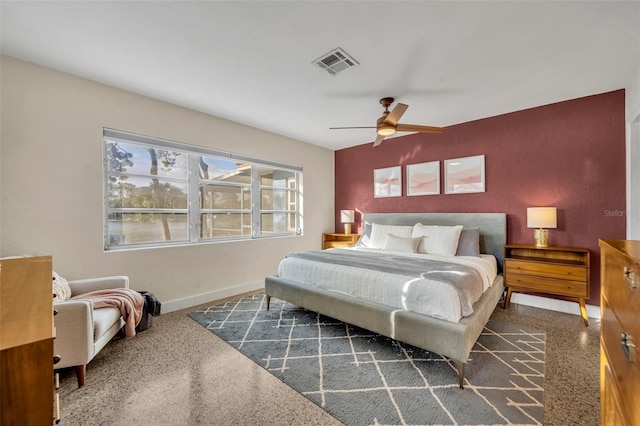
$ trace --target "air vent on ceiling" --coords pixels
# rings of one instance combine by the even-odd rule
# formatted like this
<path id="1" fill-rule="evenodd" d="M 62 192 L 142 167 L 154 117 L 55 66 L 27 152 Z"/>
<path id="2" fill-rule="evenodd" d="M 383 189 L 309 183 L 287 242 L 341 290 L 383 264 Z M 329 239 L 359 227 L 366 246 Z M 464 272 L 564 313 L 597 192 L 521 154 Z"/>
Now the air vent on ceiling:
<path id="1" fill-rule="evenodd" d="M 345 70 L 360 65 L 357 61 L 348 55 L 345 51 L 340 48 L 336 48 L 325 54 L 312 62 L 315 64 L 333 75 Z"/>

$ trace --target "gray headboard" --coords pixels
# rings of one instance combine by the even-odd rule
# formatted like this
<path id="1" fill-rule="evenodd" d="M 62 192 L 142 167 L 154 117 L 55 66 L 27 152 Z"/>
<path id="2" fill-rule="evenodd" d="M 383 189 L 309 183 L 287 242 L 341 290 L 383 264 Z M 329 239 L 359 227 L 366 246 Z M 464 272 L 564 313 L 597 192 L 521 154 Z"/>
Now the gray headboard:
<path id="1" fill-rule="evenodd" d="M 502 272 L 503 260 L 503 247 L 506 243 L 507 225 L 507 218 L 505 213 L 365 213 L 363 219 L 363 227 L 368 223 L 375 223 L 393 225 L 412 225 L 419 223 L 426 225 L 462 225 L 466 228 L 478 227 L 480 230 L 480 252 L 494 255 L 498 262 L 498 269 Z"/>

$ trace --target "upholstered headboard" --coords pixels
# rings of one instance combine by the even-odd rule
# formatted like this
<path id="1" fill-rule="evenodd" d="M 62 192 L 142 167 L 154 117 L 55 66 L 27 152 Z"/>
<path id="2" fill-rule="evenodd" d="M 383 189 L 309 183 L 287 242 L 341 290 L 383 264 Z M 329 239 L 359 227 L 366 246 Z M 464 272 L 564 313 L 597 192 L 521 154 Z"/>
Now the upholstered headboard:
<path id="1" fill-rule="evenodd" d="M 363 220 L 363 225 L 374 223 L 393 225 L 414 225 L 418 223 L 425 225 L 462 225 L 466 228 L 472 228 L 477 227 L 480 231 L 480 252 L 494 255 L 497 259 L 499 271 L 502 271 L 503 261 L 503 247 L 506 243 L 507 225 L 506 213 L 365 213 Z"/>

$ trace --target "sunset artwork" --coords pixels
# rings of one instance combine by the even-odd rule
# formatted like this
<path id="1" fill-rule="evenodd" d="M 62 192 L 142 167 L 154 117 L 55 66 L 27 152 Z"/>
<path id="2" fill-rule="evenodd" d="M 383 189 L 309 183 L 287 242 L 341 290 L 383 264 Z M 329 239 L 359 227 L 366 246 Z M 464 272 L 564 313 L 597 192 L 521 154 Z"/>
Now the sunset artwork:
<path id="1" fill-rule="evenodd" d="M 449 194 L 464 193 L 485 192 L 485 155 L 476 156 L 445 160 L 445 193 Z"/>
<path id="2" fill-rule="evenodd" d="M 440 194 L 440 172 L 439 161 L 438 161 L 424 163 L 407 165 L 407 196 L 430 195 Z"/>
<path id="3" fill-rule="evenodd" d="M 402 184 L 401 167 L 397 166 L 380 169 L 374 169 L 374 197 L 387 197 L 402 196 Z"/>

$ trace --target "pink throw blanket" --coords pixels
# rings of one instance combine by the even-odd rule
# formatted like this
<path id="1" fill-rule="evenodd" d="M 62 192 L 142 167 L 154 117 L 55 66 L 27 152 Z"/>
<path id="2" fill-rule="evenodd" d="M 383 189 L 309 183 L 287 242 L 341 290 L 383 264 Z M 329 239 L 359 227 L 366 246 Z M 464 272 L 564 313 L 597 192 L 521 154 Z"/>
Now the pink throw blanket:
<path id="1" fill-rule="evenodd" d="M 97 290 L 75 296 L 70 299 L 81 299 L 90 300 L 94 309 L 109 307 L 113 307 L 119 309 L 125 324 L 125 335 L 127 338 L 135 336 L 136 333 L 135 328 L 141 320 L 144 302 L 144 298 L 137 292 L 133 290 L 125 288 L 117 288 L 113 289 Z"/>

